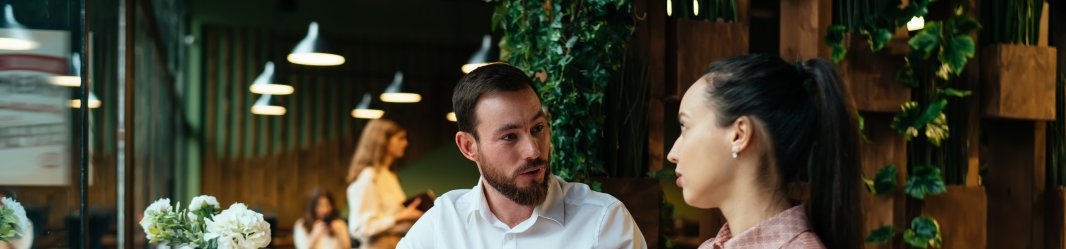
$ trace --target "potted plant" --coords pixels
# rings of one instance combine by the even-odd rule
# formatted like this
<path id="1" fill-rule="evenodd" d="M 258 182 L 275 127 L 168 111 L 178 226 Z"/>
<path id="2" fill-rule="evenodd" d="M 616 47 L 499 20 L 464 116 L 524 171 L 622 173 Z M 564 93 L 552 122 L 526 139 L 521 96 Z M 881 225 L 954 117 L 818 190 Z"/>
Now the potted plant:
<path id="1" fill-rule="evenodd" d="M 983 106 L 984 114 L 989 117 L 1032 120 L 1053 120 L 1055 116 L 1054 100 L 1056 60 L 1056 48 L 1047 46 L 1046 41 L 1040 39 L 1041 28 L 1041 18 L 1046 18 L 1046 3 L 1042 0 L 1005 0 L 982 2 L 982 24 L 987 27 L 980 37 L 983 44 L 982 57 Z"/>

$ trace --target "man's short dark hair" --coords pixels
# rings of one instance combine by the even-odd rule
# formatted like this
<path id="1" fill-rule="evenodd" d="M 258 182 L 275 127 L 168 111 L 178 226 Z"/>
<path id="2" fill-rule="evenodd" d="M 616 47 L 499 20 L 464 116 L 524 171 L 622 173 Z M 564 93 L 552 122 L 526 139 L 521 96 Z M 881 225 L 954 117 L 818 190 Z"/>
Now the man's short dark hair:
<path id="1" fill-rule="evenodd" d="M 518 91 L 526 89 L 534 90 L 532 80 L 524 72 L 517 68 L 505 63 L 495 63 L 477 68 L 460 79 L 453 92 L 452 100 L 459 131 L 470 133 L 477 139 L 476 125 L 478 124 L 478 118 L 476 114 L 476 109 L 479 98 L 485 93 Z"/>

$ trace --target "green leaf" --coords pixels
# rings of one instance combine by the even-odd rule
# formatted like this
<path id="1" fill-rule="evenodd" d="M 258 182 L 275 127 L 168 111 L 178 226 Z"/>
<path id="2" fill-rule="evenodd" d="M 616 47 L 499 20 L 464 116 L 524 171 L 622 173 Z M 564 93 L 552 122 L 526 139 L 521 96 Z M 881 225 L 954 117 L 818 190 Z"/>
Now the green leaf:
<path id="1" fill-rule="evenodd" d="M 889 29 L 879 28 L 868 34 L 871 51 L 877 52 L 882 50 L 886 44 L 890 42 L 892 38 L 892 33 Z"/>
<path id="2" fill-rule="evenodd" d="M 940 59 L 941 63 L 947 64 L 951 70 L 955 75 L 959 75 L 963 70 L 969 58 L 973 57 L 975 53 L 975 47 L 974 42 L 970 36 L 963 35 L 953 37 L 943 50 L 942 49 Z"/>
<path id="3" fill-rule="evenodd" d="M 896 231 L 895 227 L 888 225 L 890 226 L 884 226 L 876 229 L 870 232 L 870 233 L 865 240 L 866 243 L 874 243 L 882 245 L 887 245 L 888 241 L 892 239 L 892 238 L 896 236 Z"/>
<path id="4" fill-rule="evenodd" d="M 953 29 L 951 33 L 956 36 L 963 35 L 967 35 L 971 33 L 971 32 L 975 32 L 983 28 L 981 24 L 975 19 L 969 16 L 965 15 L 958 15 L 954 16 L 950 19 L 953 23 Z"/>
<path id="5" fill-rule="evenodd" d="M 890 164 L 878 170 L 873 181 L 873 192 L 875 195 L 882 196 L 888 195 L 898 186 L 897 175 L 898 174 L 896 165 Z"/>
<path id="6" fill-rule="evenodd" d="M 913 49 L 924 58 L 928 58 L 932 51 L 939 46 L 940 38 L 940 22 L 927 22 L 925 28 L 920 31 L 907 42 L 911 47 Z"/>
<path id="7" fill-rule="evenodd" d="M 830 47 L 832 53 L 831 57 L 834 62 L 838 62 L 842 61 L 845 57 L 847 50 L 844 44 L 845 37 L 846 31 L 846 27 L 842 25 L 834 25 L 829 27 L 826 37 L 824 39 L 825 44 Z"/>
<path id="8" fill-rule="evenodd" d="M 602 183 L 598 181 L 589 181 L 588 184 L 592 190 L 597 191 L 597 192 L 602 191 Z"/>
<path id="9" fill-rule="evenodd" d="M 927 124 L 942 114 L 943 109 L 947 106 L 948 100 L 943 98 L 938 101 L 933 102 L 927 107 L 925 111 L 915 122 L 912 126 L 918 128 L 923 128 L 925 124 Z"/>
<path id="10" fill-rule="evenodd" d="M 928 166 L 916 166 L 909 176 L 904 188 L 905 192 L 910 196 L 917 199 L 923 199 L 928 195 L 934 195 L 946 192 L 946 187 L 942 178 L 940 170 L 938 167 Z"/>
<path id="11" fill-rule="evenodd" d="M 907 244 L 913 247 L 920 248 L 940 248 L 942 243 L 942 239 L 937 221 L 931 217 L 921 216 L 913 219 L 910 227 L 904 233 L 904 239 Z"/>
<path id="12" fill-rule="evenodd" d="M 972 92 L 968 90 L 961 90 L 948 87 L 944 87 L 946 88 L 940 88 L 940 98 L 953 97 L 964 97 L 969 96 L 973 93 Z"/>
<path id="13" fill-rule="evenodd" d="M 906 135 L 907 129 L 918 129 L 913 127 L 912 126 L 920 115 L 917 102 L 912 101 L 908 101 L 901 105 L 901 111 L 895 115 L 891 124 L 891 127 L 897 130 L 898 133 Z"/>

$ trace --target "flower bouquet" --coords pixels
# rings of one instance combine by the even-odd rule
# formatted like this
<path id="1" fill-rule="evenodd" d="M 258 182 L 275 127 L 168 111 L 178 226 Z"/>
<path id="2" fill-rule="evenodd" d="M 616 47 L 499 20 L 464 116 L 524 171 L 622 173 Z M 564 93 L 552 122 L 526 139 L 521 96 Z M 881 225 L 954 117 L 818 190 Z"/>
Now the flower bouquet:
<path id="1" fill-rule="evenodd" d="M 271 240 L 270 225 L 264 220 L 263 215 L 249 209 L 243 203 L 235 203 L 225 210 L 221 210 L 216 197 L 202 195 L 194 198 L 186 209 L 182 209 L 179 202 L 178 207 L 171 207 L 169 199 L 165 198 L 158 200 L 147 207 L 140 223 L 150 243 L 159 244 L 165 244 L 173 248 L 241 249 L 262 248 L 268 246 Z"/>
<path id="2" fill-rule="evenodd" d="M 21 204 L 13 199 L 6 197 L 0 199 L 0 244 L 12 244 L 12 240 L 19 239 L 27 235 L 30 224 L 24 209 Z"/>

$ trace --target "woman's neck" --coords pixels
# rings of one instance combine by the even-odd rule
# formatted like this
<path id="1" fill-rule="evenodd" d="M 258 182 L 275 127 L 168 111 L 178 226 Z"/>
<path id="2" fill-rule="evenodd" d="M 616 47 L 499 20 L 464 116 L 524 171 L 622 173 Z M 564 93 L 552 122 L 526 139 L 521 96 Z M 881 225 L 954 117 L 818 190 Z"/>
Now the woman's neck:
<path id="1" fill-rule="evenodd" d="M 733 235 L 737 235 L 753 227 L 754 225 L 771 218 L 791 207 L 784 193 L 778 191 L 766 190 L 757 186 L 762 183 L 753 181 L 747 183 L 748 186 L 735 193 L 738 198 L 724 201 L 720 207 L 728 223 L 730 231 Z"/>
<path id="2" fill-rule="evenodd" d="M 386 155 L 382 161 L 383 165 L 380 165 L 385 169 L 391 169 L 393 162 L 394 164 L 395 158 L 389 155 Z"/>

